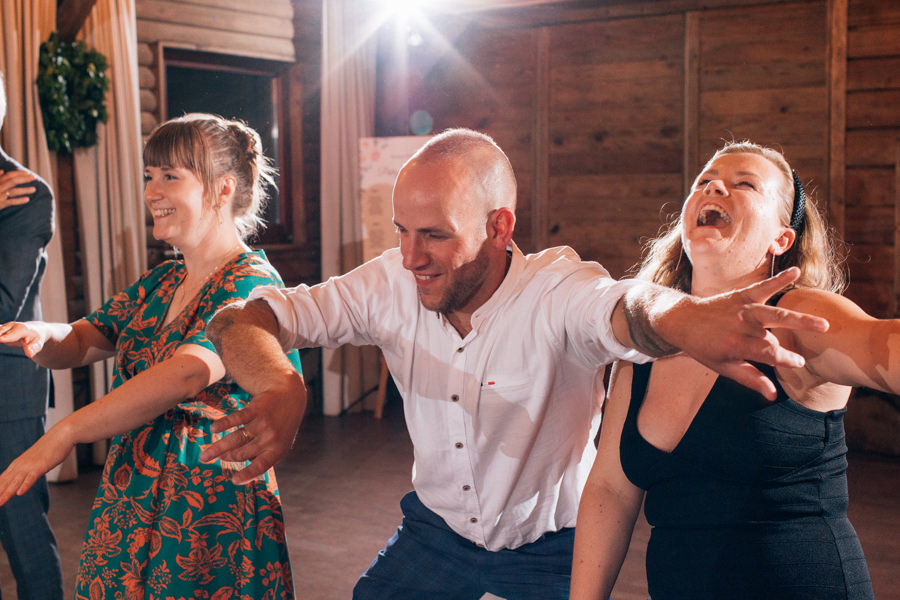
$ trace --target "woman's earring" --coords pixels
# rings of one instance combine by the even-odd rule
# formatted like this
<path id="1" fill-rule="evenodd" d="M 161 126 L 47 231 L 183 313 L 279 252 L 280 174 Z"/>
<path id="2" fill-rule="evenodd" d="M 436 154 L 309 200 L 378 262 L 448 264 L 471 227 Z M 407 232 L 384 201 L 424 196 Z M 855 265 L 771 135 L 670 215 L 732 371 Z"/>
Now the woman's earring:
<path id="1" fill-rule="evenodd" d="M 770 271 L 770 277 L 774 277 L 774 271 L 775 255 L 773 252 L 772 254 L 771 266 Z"/>
<path id="2" fill-rule="evenodd" d="M 682 245 L 679 255 L 674 272 L 675 273 L 677 273 L 680 266 L 680 263 L 682 258 L 684 254 L 684 248 Z"/>

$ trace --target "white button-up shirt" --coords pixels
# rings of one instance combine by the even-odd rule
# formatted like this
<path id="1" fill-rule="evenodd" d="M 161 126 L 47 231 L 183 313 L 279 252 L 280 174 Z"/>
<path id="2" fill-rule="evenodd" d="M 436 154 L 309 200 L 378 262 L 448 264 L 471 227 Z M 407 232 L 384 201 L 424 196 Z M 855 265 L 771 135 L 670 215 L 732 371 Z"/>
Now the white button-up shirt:
<path id="1" fill-rule="evenodd" d="M 460 535 L 492 551 L 533 542 L 545 533 L 575 526 L 579 498 L 595 455 L 593 440 L 599 426 L 599 410 L 603 397 L 603 366 L 617 358 L 643 363 L 647 358 L 620 344 L 612 332 L 610 318 L 614 306 L 633 281 L 615 282 L 598 263 L 581 261 L 571 248 L 559 247 L 526 257 L 513 244 L 511 264 L 505 279 L 489 300 L 471 315 L 471 331 L 464 339 L 444 317 L 421 306 L 412 274 L 402 268 L 399 249 L 393 249 L 347 274 L 312 287 L 302 285 L 292 289 L 258 288 L 249 297 L 266 299 L 278 319 L 282 346 L 290 348 L 351 344 L 380 346 L 403 401 L 406 421 L 414 447 L 413 485 L 421 501 Z"/>

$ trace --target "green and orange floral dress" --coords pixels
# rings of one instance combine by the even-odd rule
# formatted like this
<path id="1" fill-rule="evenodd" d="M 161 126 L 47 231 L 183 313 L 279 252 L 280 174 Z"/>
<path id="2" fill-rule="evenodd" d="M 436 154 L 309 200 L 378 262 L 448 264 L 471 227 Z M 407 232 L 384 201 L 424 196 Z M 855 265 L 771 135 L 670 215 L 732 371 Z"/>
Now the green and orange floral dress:
<path id="1" fill-rule="evenodd" d="M 227 599 L 270 600 L 294 598 L 280 499 L 273 470 L 244 487 L 231 484 L 231 474 L 245 464 L 220 461 L 204 465 L 198 458 L 202 449 L 222 437 L 209 429 L 215 419 L 245 407 L 250 395 L 226 378 L 206 388 L 191 401 L 182 403 L 148 423 L 113 439 L 96 499 L 93 504 L 76 584 L 75 599 L 153 599 L 168 600 Z M 171 356 L 181 344 L 196 344 L 214 350 L 204 333 L 205 325 L 218 308 L 245 297 L 258 285 L 283 284 L 261 251 L 243 253 L 213 273 L 198 295 L 168 324 L 163 324 L 172 294 L 187 274 L 181 261 L 168 261 L 145 273 L 138 281 L 85 318 L 116 345 L 114 387 Z M 300 371 L 296 350 L 288 356 Z"/>

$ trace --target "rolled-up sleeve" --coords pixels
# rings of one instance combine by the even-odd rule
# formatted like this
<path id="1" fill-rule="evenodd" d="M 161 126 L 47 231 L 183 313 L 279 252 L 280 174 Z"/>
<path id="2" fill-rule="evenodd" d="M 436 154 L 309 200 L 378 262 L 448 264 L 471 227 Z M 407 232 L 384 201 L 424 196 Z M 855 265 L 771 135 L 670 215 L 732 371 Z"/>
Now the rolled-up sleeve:
<path id="1" fill-rule="evenodd" d="M 612 314 L 617 304 L 629 290 L 644 283 L 633 279 L 617 280 L 607 276 L 598 278 L 594 276 L 591 280 L 569 288 L 569 307 L 566 313 L 566 327 L 569 338 L 582 358 L 592 364 L 603 364 L 616 360 L 625 360 L 638 363 L 649 362 L 652 358 L 620 342 L 615 335 L 612 326 Z"/>
<path id="2" fill-rule="evenodd" d="M 315 347 L 333 348 L 344 344 L 365 345 L 378 343 L 372 336 L 373 329 L 371 315 L 383 314 L 382 307 L 389 303 L 394 292 L 391 280 L 387 275 L 381 257 L 373 260 L 344 275 L 313 286 L 301 285 L 291 288 L 280 289 L 272 286 L 260 286 L 250 294 L 249 299 L 266 301 L 276 317 L 279 327 L 278 338 L 283 349 Z"/>
<path id="3" fill-rule="evenodd" d="M 598 288 L 606 287 L 600 291 L 608 298 L 601 305 L 602 310 L 595 325 L 597 338 L 605 340 L 606 349 L 617 359 L 638 363 L 644 363 L 654 359 L 633 348 L 626 346 L 619 342 L 612 329 L 612 313 L 618 303 L 630 289 L 644 284 L 642 282 L 631 279 L 618 281 L 612 280 L 599 284 Z"/>
<path id="4" fill-rule="evenodd" d="M 295 288 L 279 288 L 275 286 L 259 286 L 250 293 L 247 300 L 262 300 L 266 302 L 272 311 L 278 323 L 278 340 L 285 351 L 295 348 L 304 347 L 298 335 L 299 327 L 295 312 L 296 308 L 286 294 L 288 290 L 295 291 L 305 288 L 308 295 L 308 286 L 302 285 Z M 292 297 L 296 299 L 297 295 L 293 293 Z"/>

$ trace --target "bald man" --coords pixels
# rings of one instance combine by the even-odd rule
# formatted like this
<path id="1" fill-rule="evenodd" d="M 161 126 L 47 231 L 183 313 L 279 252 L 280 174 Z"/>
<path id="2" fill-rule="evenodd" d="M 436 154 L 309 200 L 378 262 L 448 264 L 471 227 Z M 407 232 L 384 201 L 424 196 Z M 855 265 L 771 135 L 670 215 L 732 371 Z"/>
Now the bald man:
<path id="1" fill-rule="evenodd" d="M 554 248 L 526 257 L 514 244 L 516 181 L 507 157 L 489 137 L 471 130 L 453 129 L 431 139 L 402 167 L 393 191 L 394 221 L 401 245 L 345 275 L 312 287 L 256 289 L 246 304 L 221 310 L 206 330 L 231 374 L 255 399 L 244 412 L 219 421 L 218 430 L 244 424 L 242 435 L 229 435 L 206 451 L 205 459 L 218 454 L 233 460 L 253 460 L 235 479 L 246 482 L 288 451 L 306 406 L 302 382 L 285 361 L 283 349 L 348 344 L 380 346 L 403 400 L 406 420 L 414 448 L 413 490 L 402 499 L 403 523 L 357 583 L 353 597 L 359 600 L 480 598 L 486 591 L 510 600 L 567 598 L 578 500 L 596 452 L 592 442 L 599 426 L 603 367 L 614 360 L 644 361 L 682 349 L 714 368 L 773 397 L 775 388 L 743 359 L 794 366 L 803 360 L 779 347 L 765 326 L 824 328 L 822 321 L 761 304 L 797 275 L 789 272 L 755 287 L 705 301 L 636 281 L 614 281 L 598 263 L 582 261 L 571 248 Z"/>

